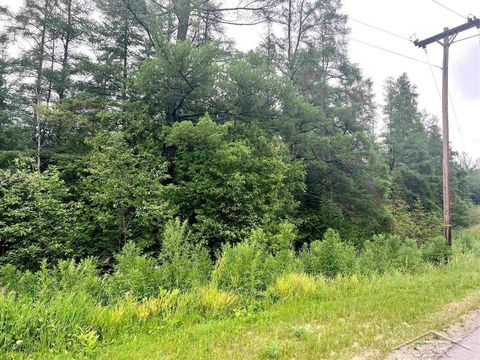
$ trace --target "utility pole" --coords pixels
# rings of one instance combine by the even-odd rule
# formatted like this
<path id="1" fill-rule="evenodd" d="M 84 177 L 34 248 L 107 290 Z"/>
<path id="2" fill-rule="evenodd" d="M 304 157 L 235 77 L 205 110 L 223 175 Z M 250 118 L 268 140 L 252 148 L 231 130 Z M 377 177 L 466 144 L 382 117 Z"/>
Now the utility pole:
<path id="1" fill-rule="evenodd" d="M 417 40 L 413 42 L 417 46 L 425 49 L 427 45 L 436 42 L 443 46 L 442 89 L 442 107 L 443 147 L 443 201 L 444 223 L 444 234 L 448 246 L 452 246 L 451 231 L 451 213 L 450 190 L 450 178 L 449 161 L 450 157 L 449 142 L 449 127 L 448 100 L 449 96 L 448 87 L 449 63 L 449 52 L 450 46 L 454 41 L 458 34 L 474 27 L 480 28 L 480 19 L 470 17 L 466 23 L 451 29 L 445 27 L 443 32 L 421 41 Z"/>

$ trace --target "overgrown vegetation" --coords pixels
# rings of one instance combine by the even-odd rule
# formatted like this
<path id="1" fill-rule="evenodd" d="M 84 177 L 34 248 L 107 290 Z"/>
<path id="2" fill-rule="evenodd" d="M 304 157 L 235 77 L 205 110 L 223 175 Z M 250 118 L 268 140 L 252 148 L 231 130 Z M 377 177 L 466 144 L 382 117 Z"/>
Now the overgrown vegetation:
<path id="1" fill-rule="evenodd" d="M 249 239 L 234 246 L 226 244 L 215 264 L 211 263 L 203 247 L 184 247 L 184 240 L 189 237 L 185 225 L 177 221 L 168 224 L 163 235 L 165 245 L 157 259 L 140 253 L 133 243 L 128 243 L 117 257 L 111 274 L 100 275 L 98 264 L 91 258 L 79 261 L 62 261 L 50 268 L 45 262 L 37 272 L 21 271 L 9 264 L 0 268 L 0 283 L 2 287 L 0 298 L 0 349 L 4 354 L 31 355 L 47 353 L 60 355 L 67 352 L 73 356 L 94 356 L 106 344 L 127 334 L 178 324 L 188 326 L 211 319 L 251 316 L 270 307 L 275 303 L 299 296 L 305 299 L 322 295 L 347 281 L 349 290 L 368 279 L 376 279 L 379 274 L 398 272 L 421 277 L 435 271 L 433 265 L 443 267 L 453 254 L 439 241 L 432 242 L 419 249 L 412 242 L 403 240 L 397 236 L 383 236 L 368 243 L 360 255 L 356 256 L 352 247 L 345 245 L 336 232 L 329 230 L 322 242 L 313 242 L 311 247 L 296 255 L 292 250 L 292 228 L 288 225 L 281 226 L 279 234 L 268 235 L 262 230 L 253 231 Z M 461 266 L 462 262 L 471 263 L 469 256 L 480 257 L 479 231 L 465 232 L 459 240 L 452 266 Z M 283 243 L 283 247 L 273 252 L 270 243 Z"/>
<path id="2" fill-rule="evenodd" d="M 359 250 L 377 234 L 394 234 L 417 241 L 418 246 L 441 233 L 441 138 L 436 119 L 418 107 L 416 87 L 406 75 L 386 80 L 383 129 L 378 126 L 371 83 L 349 59 L 347 51 L 348 20 L 338 0 L 312 1 L 287 1 L 255 0 L 248 6 L 223 6 L 221 1 L 81 0 L 26 0 L 15 11 L 2 7 L 3 26 L 0 38 L 0 192 L 0 263 L 33 270 L 39 269 L 43 257 L 50 262 L 93 256 L 99 258 L 103 270 L 111 271 L 116 254 L 130 241 L 142 253 L 157 257 L 163 247 L 161 235 L 169 221 L 178 218 L 187 221 L 189 246 L 205 245 L 211 257 L 248 238 L 253 230 L 263 227 L 267 232 L 283 223 L 295 224 L 298 234 L 294 248 L 314 255 L 320 247 L 332 247 L 325 251 L 342 252 L 341 247 L 311 243 L 322 238 L 328 229 L 335 229 L 343 241 Z M 478 166 L 464 154 L 452 153 L 452 185 L 454 227 L 468 227 L 476 218 L 473 205 L 478 203 Z M 251 52 L 240 53 L 226 35 L 226 26 L 233 18 L 245 25 L 266 21 L 271 29 Z M 332 274 L 344 266 L 345 259 L 331 266 Z M 18 51 L 11 51 L 19 41 L 26 46 Z"/>
<path id="3" fill-rule="evenodd" d="M 418 107 L 416 87 L 406 74 L 386 80 L 383 128 L 379 129 L 372 84 L 350 60 L 347 51 L 348 20 L 339 0 L 255 0 L 225 8 L 222 1 L 144 0 L 26 0 L 15 10 L 0 6 L 0 216 L 0 349 L 6 357 L 100 357 L 102 349 L 137 332 L 155 334 L 210 321 L 254 321 L 257 315 L 293 298 L 336 298 L 367 290 L 369 280 L 381 285 L 386 278 L 402 283 L 400 275 L 436 278 L 446 268 L 463 269 L 478 255 L 476 232 L 465 232 L 453 251 L 438 236 L 442 235 L 442 140 L 436 119 Z M 454 232 L 480 223 L 480 166 L 465 155 L 452 152 L 451 169 Z M 244 26 L 267 22 L 268 31 L 255 49 L 243 54 L 226 35 L 226 26 L 238 21 Z M 288 352 L 274 339 L 259 347 L 262 357 L 281 357 Z M 476 285 L 476 275 L 459 289 L 465 294 Z M 308 338 L 308 332 L 296 329 L 298 339 Z"/>

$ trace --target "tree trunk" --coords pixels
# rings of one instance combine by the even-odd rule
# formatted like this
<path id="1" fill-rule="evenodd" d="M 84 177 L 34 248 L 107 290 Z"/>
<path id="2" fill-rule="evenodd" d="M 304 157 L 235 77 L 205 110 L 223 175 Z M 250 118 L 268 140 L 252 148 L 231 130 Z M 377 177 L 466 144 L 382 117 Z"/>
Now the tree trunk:
<path id="1" fill-rule="evenodd" d="M 121 93 L 122 102 L 126 101 L 127 86 L 128 68 L 128 47 L 129 43 L 128 34 L 128 18 L 129 17 L 125 16 L 124 22 L 124 26 L 123 51 L 123 58 L 122 91 L 122 95 Z"/>
<path id="2" fill-rule="evenodd" d="M 190 4 L 190 0 L 177 0 L 173 2 L 174 11 L 177 18 L 178 23 L 177 34 L 177 42 L 186 40 L 188 31 L 191 11 Z"/>
<path id="3" fill-rule="evenodd" d="M 39 107 L 41 103 L 41 99 L 43 70 L 44 55 L 45 51 L 46 31 L 46 25 L 48 14 L 48 10 L 49 0 L 45 0 L 43 11 L 43 22 L 41 30 L 40 37 L 38 56 L 37 70 L 35 86 L 34 111 L 34 116 L 36 123 L 36 149 L 37 171 L 40 172 L 41 170 L 41 148 L 42 144 L 41 139 L 41 117 L 39 113 Z"/>
<path id="4" fill-rule="evenodd" d="M 67 21 L 65 35 L 64 50 L 62 62 L 61 85 L 60 83 L 59 96 L 60 100 L 64 99 L 65 97 L 67 82 L 69 75 L 68 61 L 69 57 L 69 47 L 72 37 L 72 0 L 68 0 L 67 4 Z"/>

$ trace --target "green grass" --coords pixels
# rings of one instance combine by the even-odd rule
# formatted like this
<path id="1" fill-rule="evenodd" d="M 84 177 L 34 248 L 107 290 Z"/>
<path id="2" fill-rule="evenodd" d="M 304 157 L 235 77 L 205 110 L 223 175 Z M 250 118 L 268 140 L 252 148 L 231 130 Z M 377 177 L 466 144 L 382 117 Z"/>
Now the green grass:
<path id="1" fill-rule="evenodd" d="M 254 359 L 262 358 L 294 359 L 352 359 L 355 355 L 359 358 L 382 358 L 396 346 L 424 332 L 443 327 L 467 312 L 480 306 L 480 262 L 472 256 L 461 256 L 448 266 L 429 270 L 421 274 L 411 275 L 396 273 L 373 279 L 350 277 L 337 279 L 320 287 L 315 293 L 305 298 L 291 298 L 284 302 L 276 304 L 257 314 L 187 326 L 153 329 L 151 334 L 142 333 L 125 335 L 116 343 L 105 347 L 98 352 L 97 359 Z"/>

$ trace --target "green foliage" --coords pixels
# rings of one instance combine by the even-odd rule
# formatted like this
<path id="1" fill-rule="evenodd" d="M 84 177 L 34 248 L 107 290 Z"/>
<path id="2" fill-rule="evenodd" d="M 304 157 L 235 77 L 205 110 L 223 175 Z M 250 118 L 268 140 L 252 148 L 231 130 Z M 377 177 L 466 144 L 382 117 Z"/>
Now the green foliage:
<path id="1" fill-rule="evenodd" d="M 361 254 L 359 261 L 360 272 L 368 274 L 383 273 L 394 270 L 401 270 L 410 271 L 418 269 L 421 264 L 422 254 L 414 240 L 404 239 L 397 235 L 377 235 L 371 241 L 366 242 Z"/>
<path id="2" fill-rule="evenodd" d="M 392 234 L 398 235 L 402 238 L 407 238 L 416 240 L 417 244 L 420 245 L 439 234 L 441 230 L 443 221 L 441 217 L 440 209 L 432 210 L 428 213 L 419 201 L 415 202 L 412 208 L 409 208 L 405 202 L 400 199 L 394 199 L 391 210 L 392 215 L 391 230 Z"/>
<path id="3" fill-rule="evenodd" d="M 301 270 L 302 264 L 297 258 L 292 250 L 292 244 L 295 239 L 293 232 L 293 226 L 290 224 L 283 224 L 278 227 L 279 232 L 267 234 L 263 229 L 257 229 L 252 232 L 249 238 L 235 245 L 225 244 L 223 247 L 215 266 L 212 276 L 213 283 L 221 289 L 238 291 L 238 292 L 250 295 L 257 296 L 263 291 L 280 275 Z M 271 247 L 272 244 L 277 244 L 281 243 L 283 248 Z"/>
<path id="4" fill-rule="evenodd" d="M 81 238 L 76 221 L 79 214 L 80 204 L 69 201 L 69 192 L 56 169 L 52 169 L 48 172 L 42 173 L 20 170 L 0 170 L 0 264 L 13 264 L 22 268 L 38 269 L 42 259 L 46 259 L 50 262 L 72 257 L 79 254 L 74 247 Z"/>
<path id="5" fill-rule="evenodd" d="M 136 300 L 157 295 L 161 289 L 175 289 L 186 290 L 201 286 L 208 282 L 212 268 L 212 264 L 207 249 L 199 244 L 189 242 L 186 222 L 182 223 L 178 220 L 168 222 L 164 230 L 162 238 L 162 246 L 157 260 L 148 255 L 142 255 L 139 248 L 130 242 L 125 245 L 121 253 L 116 256 L 116 262 L 110 284 L 110 298 L 119 299 L 127 294 Z"/>
<path id="6" fill-rule="evenodd" d="M 170 215 L 164 195 L 163 187 L 161 182 L 164 178 L 164 166 L 163 161 L 151 157 L 146 153 L 139 155 L 128 144 L 121 133 L 109 133 L 98 135 L 89 141 L 92 149 L 87 158 L 87 169 L 88 175 L 83 179 L 84 193 L 88 206 L 85 214 L 91 237 L 95 238 L 94 242 L 84 244 L 88 252 L 95 255 L 107 256 L 119 250 L 129 241 L 134 241 L 141 249 L 158 246 L 161 229 Z"/>
<path id="7" fill-rule="evenodd" d="M 467 176 L 467 180 L 468 186 L 467 184 L 468 192 L 469 196 L 472 202 L 477 205 L 480 205 L 480 170 L 478 169 L 477 169 Z"/>
<path id="8" fill-rule="evenodd" d="M 251 132 L 252 137 L 236 139 L 235 134 L 236 129 L 232 123 L 221 125 L 215 123 L 208 117 L 204 117 L 196 125 L 188 121 L 174 124 L 168 131 L 166 138 L 167 145 L 174 147 L 176 151 L 173 161 L 174 182 L 170 189 L 170 203 L 179 209 L 179 213 L 192 224 L 191 233 L 208 241 L 211 248 L 218 248 L 222 243 L 239 241 L 247 236 L 251 230 L 268 223 L 280 221 L 292 214 L 297 205 L 294 195 L 303 189 L 303 168 L 301 163 L 290 159 L 282 142 L 278 139 L 271 141 L 260 132 Z"/>
<path id="9" fill-rule="evenodd" d="M 137 247 L 132 243 L 127 243 L 119 254 L 116 255 L 116 263 L 114 267 L 114 271 L 109 282 L 109 296 L 113 299 L 120 299 L 127 294 L 135 299 L 140 299 L 156 295 L 159 291 L 163 284 L 161 269 L 159 269 L 154 259 L 146 255 L 142 255 Z"/>
<path id="10" fill-rule="evenodd" d="M 186 225 L 177 220 L 168 224 L 164 237 L 166 247 L 163 264 L 158 264 L 155 259 L 141 254 L 132 243 L 128 243 L 117 257 L 117 264 L 112 274 L 99 275 L 96 261 L 89 259 L 80 262 L 64 261 L 49 268 L 45 262 L 37 272 L 21 271 L 10 265 L 0 267 L 0 353 L 27 357 L 31 355 L 48 353 L 50 357 L 68 353 L 72 356 L 91 358 L 99 355 L 102 343 L 114 341 L 138 332 L 163 333 L 189 324 L 228 317 L 255 318 L 255 308 L 264 308 L 279 300 L 293 306 L 312 297 L 315 302 L 331 301 L 336 304 L 351 295 L 363 299 L 372 294 L 372 284 L 377 284 L 379 291 L 402 288 L 407 283 L 430 289 L 433 279 L 445 288 L 444 278 L 456 279 L 452 284 L 474 288 L 473 270 L 478 264 L 478 229 L 462 233 L 456 243 L 458 252 L 447 268 L 424 267 L 422 272 L 406 276 L 396 270 L 416 270 L 423 260 L 443 265 L 447 250 L 442 239 L 419 251 L 414 242 L 401 239 L 397 236 L 378 236 L 368 243 L 359 258 L 360 266 L 352 269 L 366 274 L 391 273 L 380 276 L 347 275 L 353 270 L 338 259 L 351 256 L 350 247 L 342 243 L 337 233 L 329 230 L 321 244 L 323 251 L 316 253 L 326 264 L 319 267 L 325 275 L 337 275 L 336 279 L 307 275 L 292 266 L 286 268 L 281 254 L 289 248 L 287 240 L 285 248 L 273 254 L 267 245 L 276 243 L 270 237 L 280 236 L 294 241 L 292 225 L 272 226 L 276 231 L 257 230 L 245 241 L 235 246 L 226 245 L 212 276 L 212 282 L 202 284 L 183 279 L 184 284 L 191 284 L 192 288 L 166 290 L 161 288 L 165 280 L 162 267 L 167 263 L 186 266 L 196 273 L 194 262 L 187 263 L 193 258 L 187 254 L 182 261 L 172 262 L 173 258 L 179 259 L 183 256 L 178 247 L 187 238 Z M 469 271 L 473 271 L 466 281 L 457 281 Z M 300 257 L 303 261 L 307 255 L 313 258 L 311 248 L 309 254 L 303 252 Z M 295 336 L 303 338 L 305 333 L 295 330 Z M 404 296 L 397 299 L 402 304 L 409 299 Z M 333 313 L 314 312 L 330 317 Z M 417 279 L 423 279 L 424 285 L 417 285 Z M 372 305 L 378 312 L 378 300 Z M 396 307 L 392 314 L 396 318 L 398 314 Z M 438 288 L 433 294 L 438 301 Z M 294 316 L 298 318 L 298 307 Z M 347 302 L 349 310 L 352 302 Z"/>
<path id="11" fill-rule="evenodd" d="M 187 221 L 181 223 L 178 218 L 174 221 L 170 221 L 166 226 L 163 235 L 162 247 L 159 256 L 162 279 L 163 286 L 170 289 L 176 288 L 181 289 L 187 289 L 200 286 L 208 282 L 212 268 L 212 263 L 209 256 L 208 251 L 202 244 L 195 244 L 191 242 L 187 228 Z"/>
<path id="12" fill-rule="evenodd" d="M 175 44 L 163 43 L 158 46 L 156 57 L 143 62 L 137 75 L 136 83 L 139 91 L 145 94 L 151 107 L 151 112 L 160 115 L 170 123 L 178 121 L 183 117 L 187 117 L 191 114 L 197 114 L 206 110 L 202 103 L 203 99 L 214 96 L 216 91 L 215 86 L 215 78 L 219 67 L 216 61 L 218 50 L 212 45 L 208 45 L 197 47 L 189 41 L 185 41 Z"/>
<path id="13" fill-rule="evenodd" d="M 229 244 L 223 246 L 221 255 L 217 261 L 215 268 L 212 274 L 212 280 L 215 285 L 221 289 L 232 290 L 248 294 L 257 294 L 266 289 L 267 284 L 271 282 L 272 279 L 266 264 L 266 259 L 268 255 L 261 245 L 252 240 L 242 242 L 234 246 Z"/>
<path id="14" fill-rule="evenodd" d="M 74 345 L 78 344 L 80 335 L 90 330 L 91 318 L 92 299 L 83 293 L 58 293 L 51 297 L 43 297 L 33 303 L 26 298 L 17 296 L 13 293 L 7 293 L 1 292 L 0 297 L 2 312 L 0 323 L 0 349 L 21 351 L 25 349 L 29 351 L 36 350 L 46 351 L 53 348 L 58 351 L 64 349 L 73 350 Z"/>
<path id="15" fill-rule="evenodd" d="M 329 229 L 325 234 L 323 241 L 314 241 L 309 246 L 305 246 L 302 250 L 300 257 L 308 274 L 320 275 L 324 275 L 329 277 L 333 277 L 339 274 L 347 274 L 355 272 L 356 266 L 356 259 L 355 250 L 352 246 L 342 242 L 338 233 L 333 230 Z"/>
<path id="16" fill-rule="evenodd" d="M 449 260 L 453 254 L 452 250 L 453 249 L 446 244 L 445 238 L 441 237 L 438 237 L 433 239 L 427 243 L 422 247 L 422 254 L 424 261 L 429 262 L 436 265 L 446 264 Z"/>

